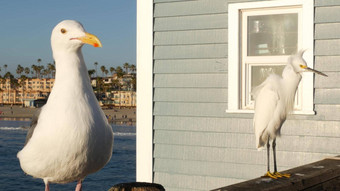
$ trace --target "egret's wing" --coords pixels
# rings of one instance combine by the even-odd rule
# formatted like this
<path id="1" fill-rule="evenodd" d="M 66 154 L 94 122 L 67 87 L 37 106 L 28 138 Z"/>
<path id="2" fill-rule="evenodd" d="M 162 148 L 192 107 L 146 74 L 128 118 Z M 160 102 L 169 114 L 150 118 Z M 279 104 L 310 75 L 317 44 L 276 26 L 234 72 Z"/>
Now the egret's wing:
<path id="1" fill-rule="evenodd" d="M 258 87 L 254 93 L 255 101 L 255 109 L 254 120 L 253 122 L 254 124 L 256 140 L 256 144 L 257 148 L 259 148 L 265 145 L 268 139 L 268 135 L 266 132 L 268 125 L 273 117 L 275 110 L 277 107 L 280 97 L 278 91 L 278 85 L 280 78 L 274 75 L 271 75 Z"/>
<path id="2" fill-rule="evenodd" d="M 28 129 L 26 137 L 25 146 L 31 138 L 34 132 L 36 126 L 38 122 L 38 120 L 41 110 L 41 108 L 39 108 L 33 116 L 32 119 L 30 126 Z"/>

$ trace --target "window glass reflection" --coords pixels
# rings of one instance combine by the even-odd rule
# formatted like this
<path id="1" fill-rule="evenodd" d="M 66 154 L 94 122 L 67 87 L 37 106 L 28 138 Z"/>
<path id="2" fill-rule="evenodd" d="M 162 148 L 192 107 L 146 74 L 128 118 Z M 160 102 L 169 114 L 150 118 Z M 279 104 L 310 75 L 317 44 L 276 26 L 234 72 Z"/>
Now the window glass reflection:
<path id="1" fill-rule="evenodd" d="M 293 54 L 297 52 L 298 40 L 298 13 L 290 13 L 288 14 L 267 15 L 253 16 L 249 16 L 247 28 L 248 44 L 247 48 L 248 56 L 263 56 L 288 55 Z"/>

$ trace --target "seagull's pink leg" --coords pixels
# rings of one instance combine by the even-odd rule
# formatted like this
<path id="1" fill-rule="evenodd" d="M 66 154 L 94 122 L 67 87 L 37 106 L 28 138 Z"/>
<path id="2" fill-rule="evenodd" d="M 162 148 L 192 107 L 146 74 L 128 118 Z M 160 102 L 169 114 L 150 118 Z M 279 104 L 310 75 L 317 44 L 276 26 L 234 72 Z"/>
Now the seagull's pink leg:
<path id="1" fill-rule="evenodd" d="M 49 183 L 47 183 L 49 182 L 45 183 L 45 191 L 49 191 L 50 190 L 49 187 Z"/>
<path id="2" fill-rule="evenodd" d="M 76 186 L 76 187 L 75 191 L 82 191 L 82 180 L 79 180 Z"/>

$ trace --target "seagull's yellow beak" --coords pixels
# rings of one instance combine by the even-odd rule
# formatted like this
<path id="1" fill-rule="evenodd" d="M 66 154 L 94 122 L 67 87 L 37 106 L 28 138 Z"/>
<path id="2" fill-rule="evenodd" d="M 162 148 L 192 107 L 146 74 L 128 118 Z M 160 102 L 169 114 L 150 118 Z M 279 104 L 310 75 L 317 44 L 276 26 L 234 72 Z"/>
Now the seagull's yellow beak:
<path id="1" fill-rule="evenodd" d="M 79 40 L 83 42 L 84 43 L 92 45 L 95 47 L 102 47 L 102 45 L 99 39 L 94 35 L 89 33 L 85 33 L 85 36 L 77 38 Z"/>

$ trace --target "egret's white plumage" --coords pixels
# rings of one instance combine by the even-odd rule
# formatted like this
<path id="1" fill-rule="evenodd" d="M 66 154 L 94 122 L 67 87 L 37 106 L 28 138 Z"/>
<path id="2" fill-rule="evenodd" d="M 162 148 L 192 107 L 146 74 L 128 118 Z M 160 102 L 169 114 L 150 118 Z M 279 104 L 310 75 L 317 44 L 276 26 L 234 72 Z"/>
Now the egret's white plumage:
<path id="1" fill-rule="evenodd" d="M 275 144 L 276 137 L 280 135 L 280 131 L 283 123 L 284 123 L 289 112 L 293 110 L 295 95 L 299 84 L 302 77 L 300 73 L 309 71 L 326 76 L 325 74 L 307 67 L 306 61 L 302 58 L 304 51 L 299 51 L 298 54 L 290 56 L 281 76 L 272 73 L 264 82 L 257 87 L 253 89 L 252 94 L 255 100 L 255 110 L 253 123 L 255 129 L 256 147 L 260 148 L 267 144 L 268 154 L 268 162 L 269 160 L 269 141 L 273 139 L 274 165 L 274 173 L 276 173 L 276 167 Z M 268 163 L 268 172 L 269 170 L 269 161 Z"/>
<path id="2" fill-rule="evenodd" d="M 80 181 L 80 187 L 78 184 L 77 189 L 81 190 L 81 182 L 88 174 L 93 173 L 101 169 L 111 158 L 113 146 L 113 134 L 112 129 L 99 105 L 97 100 L 93 92 L 85 63 L 82 55 L 81 48 L 84 43 L 91 44 L 95 46 L 101 46 L 100 42 L 95 36 L 85 32 L 84 28 L 79 22 L 71 20 L 65 20 L 60 23 L 52 30 L 51 43 L 54 59 L 56 63 L 56 74 L 54 87 L 45 106 L 41 110 L 35 125 L 31 128 L 31 137 L 28 136 L 27 142 L 23 149 L 17 155 L 20 161 L 21 168 L 28 174 L 34 177 L 43 179 L 46 185 L 47 191 L 49 182 L 56 183 L 66 183 L 74 181 Z"/>

